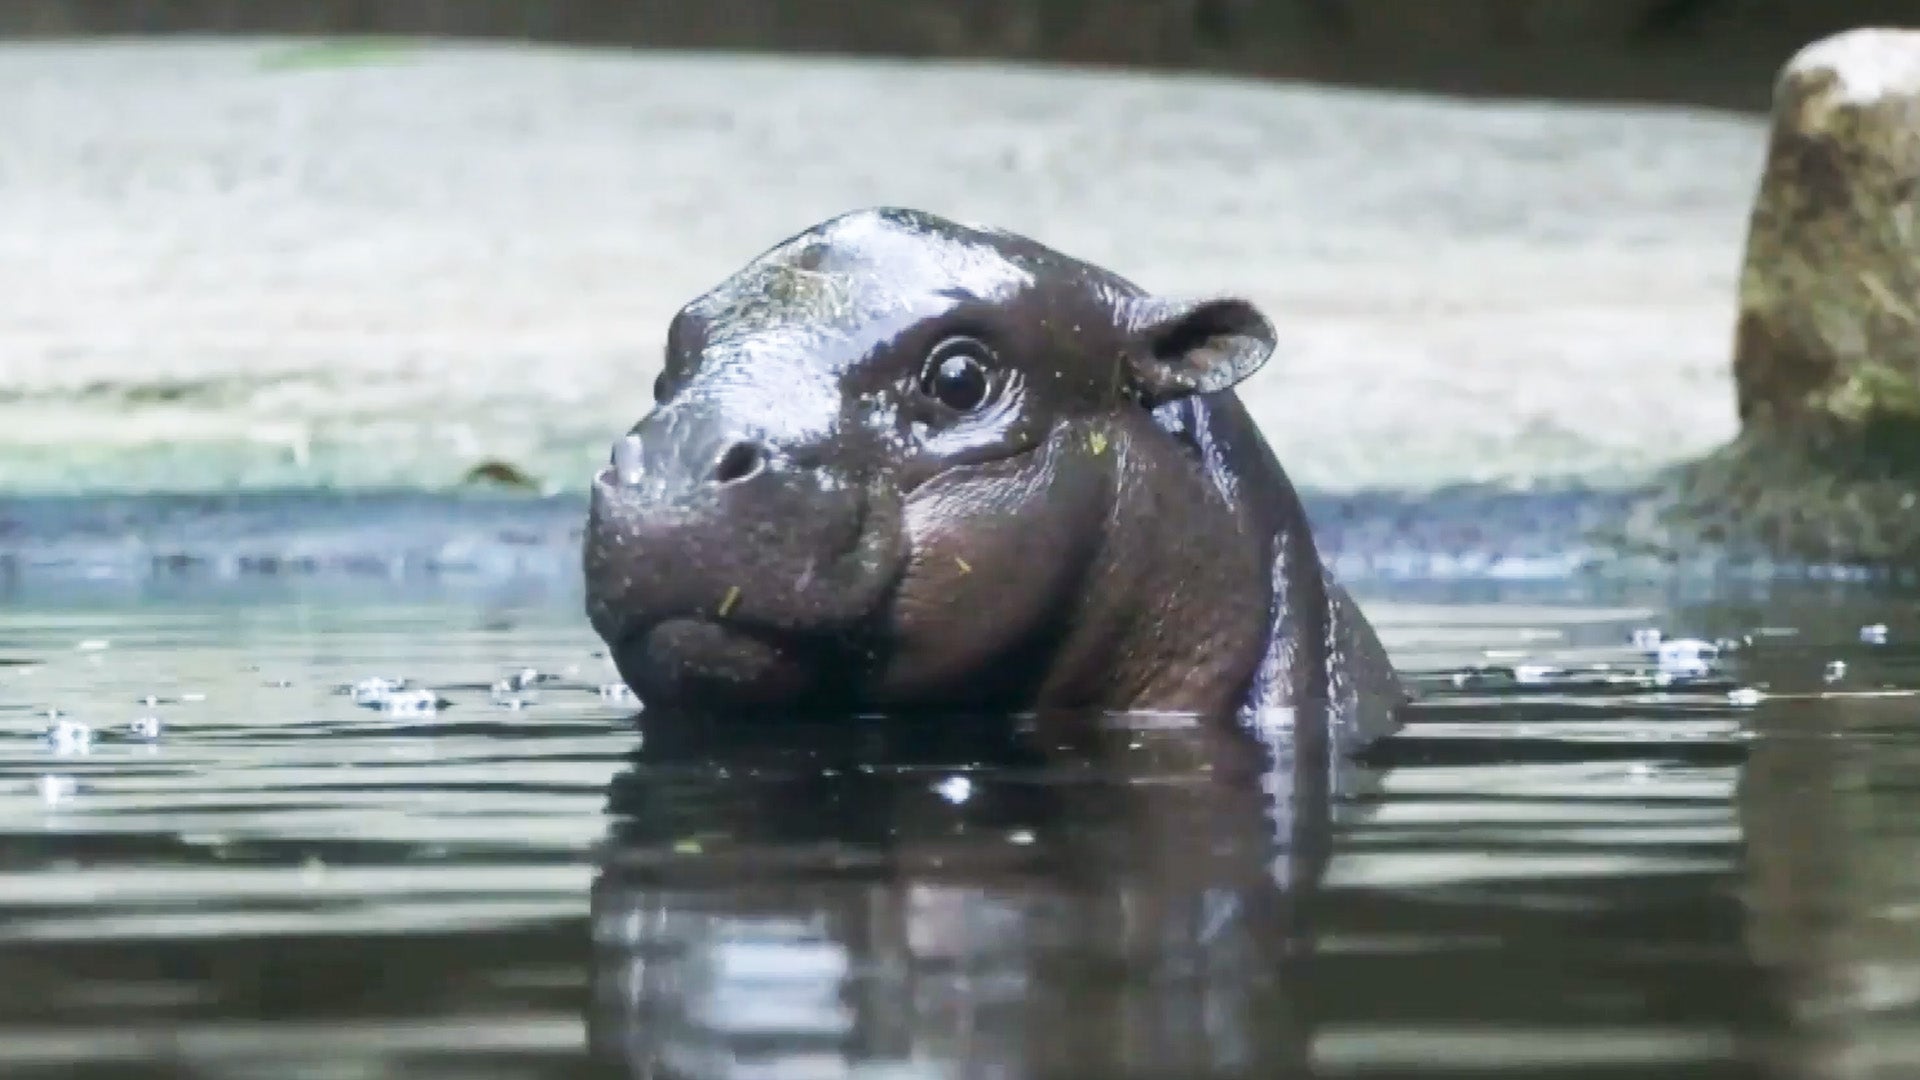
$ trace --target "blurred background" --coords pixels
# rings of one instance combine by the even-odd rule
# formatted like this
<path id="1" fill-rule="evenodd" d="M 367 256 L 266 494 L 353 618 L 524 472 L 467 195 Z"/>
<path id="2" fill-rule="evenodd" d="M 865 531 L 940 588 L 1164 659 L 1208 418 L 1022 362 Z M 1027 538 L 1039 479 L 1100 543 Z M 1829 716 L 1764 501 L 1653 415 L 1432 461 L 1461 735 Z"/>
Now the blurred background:
<path id="1" fill-rule="evenodd" d="M 1768 71 L 1806 40 L 1856 25 L 1912 19 L 1916 5 L 1902 0 L 17 0 L 0 7 L 0 33 L 16 37 L 63 37 L 85 34 L 391 34 L 475 37 L 614 46 L 1063 61 L 1231 72 L 1459 91 L 1689 100 L 1763 108 Z"/>
<path id="2" fill-rule="evenodd" d="M 678 307 L 781 238 L 857 205 L 900 204 L 1019 230 L 1161 291 L 1244 292 L 1281 324 L 1281 352 L 1244 392 L 1288 468 L 1313 491 L 1426 491 L 1445 484 L 1620 485 L 1725 442 L 1737 429 L 1728 367 L 1735 286 L 1775 73 L 1797 47 L 1841 27 L 1913 18 L 1913 4 L 1884 0 L 191 0 L 15 0 L 0 7 L 0 329 L 0 490 L 23 493 L 456 488 L 473 481 L 555 494 L 577 492 L 612 438 L 644 411 L 664 323 Z"/>
<path id="3" fill-rule="evenodd" d="M 1853 25 L 1920 24 L 1920 0 L 5 0 L 0 3 L 0 681 L 0 1074 L 61 1076 L 578 1076 L 588 1040 L 616 1062 L 679 1054 L 717 1076 L 909 1063 L 1119 1075 L 1307 1075 L 1607 1077 L 1913 1076 L 1920 1061 L 1915 693 L 1920 608 L 1879 588 L 1857 595 L 1582 580 L 1579 513 L 1733 437 L 1736 292 L 1779 67 L 1810 40 Z M 1050 776 L 968 745 L 879 749 L 862 727 L 792 728 L 772 754 L 636 732 L 577 603 L 582 489 L 614 439 L 644 412 L 672 313 L 772 244 L 828 216 L 884 203 L 1010 227 L 1164 293 L 1243 293 L 1273 317 L 1281 347 L 1241 392 L 1314 509 L 1321 552 L 1382 553 L 1367 603 L 1398 663 L 1440 699 L 1374 798 L 1334 808 L 1279 785 L 1272 808 L 1163 778 L 1158 755 Z M 1325 893 L 1277 901 L 1210 851 L 1259 857 L 1275 821 L 1289 850 L 1330 861 Z M 358 708 L 341 688 L 401 676 L 460 698 L 450 719 Z M 566 673 L 529 702 L 488 688 L 532 672 Z M 1676 684 L 1660 634 L 1692 665 L 1715 657 L 1698 684 Z"/>

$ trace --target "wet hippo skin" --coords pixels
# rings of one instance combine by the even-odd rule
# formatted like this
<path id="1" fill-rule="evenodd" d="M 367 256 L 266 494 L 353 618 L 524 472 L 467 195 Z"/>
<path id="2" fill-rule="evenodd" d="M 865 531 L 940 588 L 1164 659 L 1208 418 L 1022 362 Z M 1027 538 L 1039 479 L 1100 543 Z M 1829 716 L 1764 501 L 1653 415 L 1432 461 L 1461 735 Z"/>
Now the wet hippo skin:
<path id="1" fill-rule="evenodd" d="M 845 213 L 784 241 L 684 308 L 670 322 L 652 409 L 616 445 L 594 482 L 583 554 L 588 614 L 623 677 L 646 704 L 756 711 L 1091 708 L 1299 718 L 1309 708 L 1360 743 L 1392 730 L 1404 694 L 1378 638 L 1351 599 L 1321 565 L 1298 496 L 1232 388 L 1264 365 L 1276 343 L 1269 319 L 1242 298 L 1166 299 L 1019 235 L 890 207 Z"/>

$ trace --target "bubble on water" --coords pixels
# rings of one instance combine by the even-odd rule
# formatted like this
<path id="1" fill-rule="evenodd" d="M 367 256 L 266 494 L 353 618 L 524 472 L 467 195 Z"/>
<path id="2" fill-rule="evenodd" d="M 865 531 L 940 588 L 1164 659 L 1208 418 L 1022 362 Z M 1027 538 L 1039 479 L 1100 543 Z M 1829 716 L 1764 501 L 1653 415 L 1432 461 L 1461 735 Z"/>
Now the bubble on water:
<path id="1" fill-rule="evenodd" d="M 528 679 L 517 676 L 500 679 L 492 684 L 489 691 L 492 702 L 500 707 L 514 709 L 524 708 L 538 701 L 540 694 L 535 684 L 549 677 L 535 673 L 535 678 Z M 521 675 L 532 673 L 531 668 Z"/>
<path id="2" fill-rule="evenodd" d="M 1659 644 L 1656 655 L 1661 665 L 1682 664 L 1700 660 L 1709 660 L 1717 658 L 1720 650 L 1716 643 L 1694 638 L 1682 638 L 1665 641 Z"/>
<path id="3" fill-rule="evenodd" d="M 1711 662 L 1719 656 L 1718 646 L 1713 643 L 1697 639 L 1677 639 L 1662 642 L 1657 649 L 1656 660 L 1660 673 L 1673 677 L 1698 677 L 1707 675 Z"/>
<path id="4" fill-rule="evenodd" d="M 967 801 L 971 794 L 972 786 L 970 779 L 963 776 L 953 776 L 932 786 L 935 792 L 952 804 L 959 805 Z"/>
<path id="5" fill-rule="evenodd" d="M 135 718 L 128 726 L 129 734 L 136 738 L 146 740 L 156 740 L 161 736 L 163 725 L 159 717 L 151 715 Z"/>
<path id="6" fill-rule="evenodd" d="M 1545 664 L 1523 664 L 1514 666 L 1513 677 L 1516 682 L 1535 684 L 1548 681 L 1560 673 L 1560 669 Z"/>
<path id="7" fill-rule="evenodd" d="M 602 699 L 613 704 L 627 705 L 635 703 L 637 699 L 630 687 L 620 681 L 601 685 L 598 690 Z"/>
<path id="8" fill-rule="evenodd" d="M 532 667 L 524 667 L 520 671 L 500 681 L 513 690 L 525 690 L 551 678 Z"/>
<path id="9" fill-rule="evenodd" d="M 391 715 L 432 715 L 453 703 L 429 689 L 389 692 L 378 704 L 382 712 Z"/>
<path id="10" fill-rule="evenodd" d="M 1843 660 L 1832 660 L 1827 663 L 1823 675 L 1824 681 L 1831 683 L 1839 681 L 1845 677 L 1847 670 L 1847 663 Z"/>
<path id="11" fill-rule="evenodd" d="M 182 694 L 180 700 L 184 703 L 198 703 L 206 701 L 207 695 L 201 692 L 188 692 Z"/>
<path id="12" fill-rule="evenodd" d="M 77 651 L 90 652 L 104 651 L 110 647 L 110 642 L 105 639 L 87 639 L 77 643 L 76 647 Z"/>
<path id="13" fill-rule="evenodd" d="M 406 680 L 373 676 L 358 681 L 345 688 L 356 704 L 369 707 L 380 707 L 388 697 L 402 690 L 406 684 Z"/>
<path id="14" fill-rule="evenodd" d="M 1033 844 L 1037 838 L 1031 830 L 1019 829 L 1008 834 L 1009 843 L 1020 846 L 1028 846 Z"/>
<path id="15" fill-rule="evenodd" d="M 1750 687 L 1738 687 L 1728 692 L 1728 699 L 1729 703 L 1736 706 L 1747 707 L 1757 705 L 1764 697 L 1758 689 Z"/>
<path id="16" fill-rule="evenodd" d="M 1460 688 L 1487 685 L 1498 682 L 1514 680 L 1517 676 L 1515 669 L 1487 664 L 1481 664 L 1454 672 L 1451 677 L 1453 687 Z"/>
<path id="17" fill-rule="evenodd" d="M 82 722 L 64 718 L 52 720 L 45 732 L 46 737 L 57 753 L 87 753 L 94 737 L 90 726 Z"/>
<path id="18" fill-rule="evenodd" d="M 1885 644 L 1888 639 L 1888 629 L 1885 624 L 1871 624 L 1860 628 L 1859 637 L 1863 643 L 1872 644 Z"/>
<path id="19" fill-rule="evenodd" d="M 1663 634 L 1660 629 L 1651 627 L 1634 628 L 1631 634 L 1631 642 L 1634 648 L 1642 652 L 1651 654 L 1657 651 L 1663 639 Z"/>
<path id="20" fill-rule="evenodd" d="M 76 780 L 70 776 L 49 774 L 40 777 L 36 786 L 41 799 L 51 807 L 77 794 L 78 786 Z"/>

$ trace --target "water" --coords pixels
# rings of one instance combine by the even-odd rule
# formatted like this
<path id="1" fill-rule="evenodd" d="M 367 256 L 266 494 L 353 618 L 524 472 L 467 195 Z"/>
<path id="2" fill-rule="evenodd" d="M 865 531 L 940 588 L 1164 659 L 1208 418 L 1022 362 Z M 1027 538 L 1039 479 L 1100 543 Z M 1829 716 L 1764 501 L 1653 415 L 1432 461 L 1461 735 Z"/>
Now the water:
<path id="1" fill-rule="evenodd" d="M 303 582 L 267 579 L 0 589 L 0 1076 L 302 1077 L 1833 1076 L 1900 1075 L 1920 1060 L 1920 875 L 1914 855 L 1920 779 L 1920 604 L 1882 591 L 1674 589 L 1570 583 L 1382 585 L 1358 589 L 1398 660 L 1428 696 L 1404 736 L 1339 774 L 1340 799 L 1318 796 L 1312 768 L 1263 780 L 1244 743 L 1166 718 L 1112 719 L 1076 748 L 1043 718 L 1022 728 L 853 724 L 714 733 L 642 718 L 598 691 L 609 675 L 569 590 L 558 585 Z M 453 702 L 437 715 L 394 715 L 358 706 L 337 688 L 374 675 L 411 678 Z M 1635 629 L 1728 642 L 1699 679 L 1661 680 Z M 489 687 L 528 666 L 555 675 L 509 709 Z M 93 732 L 85 747 L 46 740 L 49 707 Z"/>

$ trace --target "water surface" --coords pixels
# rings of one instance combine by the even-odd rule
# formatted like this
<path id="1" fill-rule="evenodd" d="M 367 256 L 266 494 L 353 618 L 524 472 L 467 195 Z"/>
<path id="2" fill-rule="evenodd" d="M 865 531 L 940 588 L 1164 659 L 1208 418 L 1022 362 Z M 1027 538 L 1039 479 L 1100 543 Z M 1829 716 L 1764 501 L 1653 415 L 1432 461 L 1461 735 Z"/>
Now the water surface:
<path id="1" fill-rule="evenodd" d="M 1806 587 L 1700 599 L 1678 591 L 1571 584 L 1383 584 L 1358 591 L 1426 698 L 1405 735 L 1335 777 L 1299 755 L 1165 717 L 1109 718 L 1087 737 L 1044 717 L 1018 724 L 850 724 L 715 731 L 649 718 L 598 690 L 612 678 L 567 589 L 259 581 L 0 592 L 0 1076 L 415 1077 L 1825 1076 L 1900 1075 L 1920 1059 L 1915 810 L 1920 807 L 1919 607 L 1902 597 Z M 358 706 L 336 688 L 377 674 L 417 679 L 454 703 L 435 715 L 393 715 Z M 1694 678 L 1663 676 L 1630 636 L 1648 627 L 1735 645 Z M 509 708 L 488 687 L 528 666 L 556 676 Z M 50 707 L 94 732 L 86 747 L 45 737 Z M 164 723 L 156 739 L 126 728 L 149 714 Z"/>

